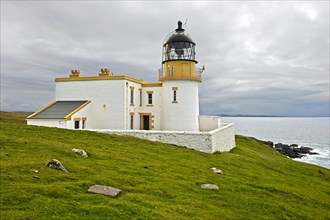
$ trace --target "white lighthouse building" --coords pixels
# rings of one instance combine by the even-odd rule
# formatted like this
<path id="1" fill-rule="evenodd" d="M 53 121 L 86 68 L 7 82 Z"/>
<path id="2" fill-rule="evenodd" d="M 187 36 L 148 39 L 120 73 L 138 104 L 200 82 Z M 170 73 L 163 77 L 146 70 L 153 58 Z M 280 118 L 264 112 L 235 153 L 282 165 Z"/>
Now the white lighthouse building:
<path id="1" fill-rule="evenodd" d="M 223 134 L 220 138 L 226 141 L 225 152 L 235 146 L 233 126 L 228 126 L 220 123 L 220 117 L 199 115 L 199 94 L 198 87 L 202 80 L 201 73 L 205 70 L 196 67 L 197 62 L 195 58 L 195 42 L 185 32 L 180 21 L 174 33 L 166 39 L 163 48 L 162 66 L 159 72 L 158 82 L 152 83 L 122 75 L 114 75 L 106 68 L 101 70 L 97 76 L 83 76 L 79 70 L 72 70 L 69 77 L 55 78 L 55 101 L 42 109 L 34 113 L 27 118 L 28 125 L 33 125 L 73 129 L 82 129 L 123 132 L 127 135 L 139 136 L 143 133 L 143 137 L 164 142 L 187 146 L 198 144 L 197 148 L 209 141 L 212 146 L 204 152 L 222 151 L 212 147 L 218 141 L 213 139 L 220 129 Z M 173 134 L 183 134 L 182 132 L 190 132 L 191 137 L 185 136 L 182 140 Z M 206 135 L 200 144 L 196 138 L 201 135 Z M 171 140 L 166 141 L 170 134 L 164 135 L 165 131 L 174 135 Z M 140 130 L 155 131 L 146 135 Z M 154 136 L 156 131 L 161 132 L 158 136 Z M 204 134 L 197 132 L 210 132 L 214 133 Z"/>
<path id="2" fill-rule="evenodd" d="M 185 34 L 181 21 L 178 22 L 178 27 L 175 31 L 175 33 L 168 38 L 163 46 L 163 55 L 162 68 L 160 72 L 159 81 L 162 82 L 162 101 L 163 107 L 161 112 L 162 116 L 162 123 L 161 130 L 167 130 L 192 131 L 199 131 L 199 125 L 198 119 L 199 113 L 199 98 L 198 85 L 201 81 L 201 69 L 196 68 L 195 49 L 195 44 L 191 38 Z"/>
<path id="3" fill-rule="evenodd" d="M 156 83 L 151 83 L 125 76 L 115 76 L 107 69 L 102 69 L 98 76 L 86 77 L 82 76 L 79 70 L 73 70 L 68 78 L 59 78 L 55 79 L 56 86 L 55 99 L 56 101 L 37 112 L 29 116 L 27 120 L 29 125 L 39 125 L 75 129 L 111 129 L 158 130 L 183 131 L 199 131 L 199 110 L 198 85 L 201 81 L 201 75 L 202 69 L 196 68 L 195 51 L 195 44 L 191 38 L 185 33 L 179 20 L 178 27 L 172 35 L 166 39 L 163 49 L 163 56 L 162 67 L 159 71 L 159 81 Z"/>

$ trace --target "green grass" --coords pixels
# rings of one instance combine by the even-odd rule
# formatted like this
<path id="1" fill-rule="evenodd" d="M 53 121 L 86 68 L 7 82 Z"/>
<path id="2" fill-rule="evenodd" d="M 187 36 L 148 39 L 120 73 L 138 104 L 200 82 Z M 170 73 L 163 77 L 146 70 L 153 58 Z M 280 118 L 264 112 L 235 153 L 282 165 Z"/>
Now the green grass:
<path id="1" fill-rule="evenodd" d="M 8 112 L 0 111 L 0 122 L 8 122 L 13 123 L 26 124 L 25 118 L 26 119 L 28 115 L 29 114 L 13 112 Z"/>
<path id="2" fill-rule="evenodd" d="M 69 130 L 23 125 L 13 114 L 7 122 L 1 119 L 0 130 L 0 162 L 1 168 L 0 197 L 0 219 L 330 219 L 330 170 L 316 166 L 298 162 L 289 159 L 252 138 L 236 136 L 237 147 L 228 153 L 207 154 L 185 148 L 128 137 L 95 133 L 87 131 Z M 101 195 L 88 193 L 87 189 L 93 184 L 108 185 L 119 188 L 123 191 L 120 197 L 114 199 Z M 46 167 L 44 163 L 53 158 L 59 160 L 68 169 L 68 173 Z M 73 154 L 71 148 L 82 148 L 90 154 L 89 159 Z M 202 183 L 212 183 L 219 186 L 219 191 L 201 189 Z M 223 175 L 214 174 L 210 168 L 215 166 L 223 170 Z M 41 179 L 35 179 L 32 175 L 38 175 Z M 33 172 L 34 168 L 38 173 Z"/>

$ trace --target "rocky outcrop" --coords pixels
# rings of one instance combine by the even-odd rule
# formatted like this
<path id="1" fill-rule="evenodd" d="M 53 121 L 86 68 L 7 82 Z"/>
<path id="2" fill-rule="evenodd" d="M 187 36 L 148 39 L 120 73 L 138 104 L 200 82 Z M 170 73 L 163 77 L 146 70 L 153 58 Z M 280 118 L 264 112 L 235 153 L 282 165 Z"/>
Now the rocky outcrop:
<path id="1" fill-rule="evenodd" d="M 286 144 L 278 143 L 274 145 L 274 143 L 270 141 L 260 141 L 263 143 L 272 148 L 276 150 L 282 154 L 287 156 L 291 158 L 300 158 L 306 156 L 307 154 L 310 155 L 314 155 L 319 153 L 313 152 L 313 148 L 301 146 L 300 145 L 300 148 L 298 144 L 292 144 L 290 145 Z"/>
<path id="2" fill-rule="evenodd" d="M 60 170 L 61 170 L 68 173 L 68 172 L 64 166 L 57 160 L 55 159 L 53 159 L 51 160 L 46 163 L 47 168 L 48 167 L 54 168 Z"/>
<path id="3" fill-rule="evenodd" d="M 81 149 L 79 149 L 73 148 L 72 151 L 77 154 L 84 157 L 88 157 L 88 154 L 86 153 L 87 152 Z"/>
<path id="4" fill-rule="evenodd" d="M 266 141 L 260 140 L 260 142 L 261 142 L 268 146 L 273 148 L 274 144 L 272 141 Z"/>

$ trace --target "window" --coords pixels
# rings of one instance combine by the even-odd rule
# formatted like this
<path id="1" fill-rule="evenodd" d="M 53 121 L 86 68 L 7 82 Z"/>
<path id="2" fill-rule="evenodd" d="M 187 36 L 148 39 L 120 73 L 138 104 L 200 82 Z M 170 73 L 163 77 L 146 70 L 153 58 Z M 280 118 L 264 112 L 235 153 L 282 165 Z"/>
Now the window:
<path id="1" fill-rule="evenodd" d="M 75 129 L 79 129 L 79 124 L 80 120 L 79 122 L 78 120 L 74 122 L 74 127 Z"/>
<path id="2" fill-rule="evenodd" d="M 130 129 L 133 129 L 134 123 L 133 124 L 134 120 L 134 116 L 132 114 L 130 117 Z"/>
<path id="3" fill-rule="evenodd" d="M 142 106 L 142 89 L 139 89 L 140 101 L 139 105 Z"/>
<path id="4" fill-rule="evenodd" d="M 153 102 L 152 98 L 153 99 L 152 97 L 153 91 L 147 91 L 148 97 L 147 106 L 152 106 Z"/>
<path id="5" fill-rule="evenodd" d="M 177 91 L 175 89 L 173 92 L 173 102 L 176 102 L 177 100 Z"/>
<path id="6" fill-rule="evenodd" d="M 85 129 L 86 127 L 86 119 L 84 117 L 82 120 L 82 129 Z"/>
<path id="7" fill-rule="evenodd" d="M 173 93 L 173 99 L 172 103 L 177 103 L 177 93 L 178 87 L 172 87 Z"/>
<path id="8" fill-rule="evenodd" d="M 151 105 L 152 105 L 152 100 L 153 102 L 152 97 L 152 93 L 148 93 L 148 104 Z"/>
<path id="9" fill-rule="evenodd" d="M 133 105 L 134 105 L 134 89 L 131 89 L 130 92 L 130 104 Z"/>

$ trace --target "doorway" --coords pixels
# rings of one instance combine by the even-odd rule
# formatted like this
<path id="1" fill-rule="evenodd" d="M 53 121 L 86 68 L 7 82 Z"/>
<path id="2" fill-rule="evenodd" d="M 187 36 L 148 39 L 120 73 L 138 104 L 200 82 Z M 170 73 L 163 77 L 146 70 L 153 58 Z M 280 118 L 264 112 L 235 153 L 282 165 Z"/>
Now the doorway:
<path id="1" fill-rule="evenodd" d="M 139 113 L 140 117 L 140 130 L 151 130 L 155 127 L 153 125 L 154 119 L 153 121 L 154 115 L 153 117 L 152 113 Z"/>
<path id="2" fill-rule="evenodd" d="M 150 130 L 150 116 L 148 115 L 143 115 L 142 118 L 143 119 L 142 122 L 142 126 L 143 130 Z"/>

